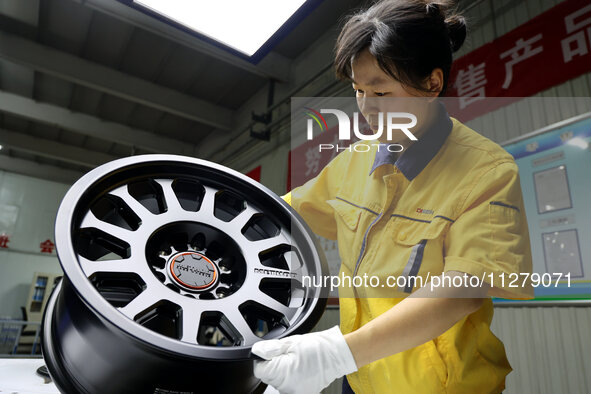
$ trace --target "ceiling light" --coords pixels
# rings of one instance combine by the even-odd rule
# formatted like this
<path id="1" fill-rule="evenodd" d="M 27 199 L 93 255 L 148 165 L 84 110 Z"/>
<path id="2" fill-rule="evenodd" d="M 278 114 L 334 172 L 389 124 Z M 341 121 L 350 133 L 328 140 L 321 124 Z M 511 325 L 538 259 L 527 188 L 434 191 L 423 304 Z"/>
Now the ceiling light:
<path id="1" fill-rule="evenodd" d="M 307 0 L 248 0 L 218 0 L 212 1 L 176 0 L 133 0 L 134 3 L 198 33 L 210 38 L 246 55 L 251 56 L 257 52 Z"/>

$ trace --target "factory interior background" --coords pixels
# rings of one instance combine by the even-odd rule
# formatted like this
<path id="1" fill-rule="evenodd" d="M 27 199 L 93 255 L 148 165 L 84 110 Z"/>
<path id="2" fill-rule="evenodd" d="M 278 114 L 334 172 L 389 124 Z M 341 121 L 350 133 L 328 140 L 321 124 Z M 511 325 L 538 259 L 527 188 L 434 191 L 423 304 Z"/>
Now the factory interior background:
<path id="1" fill-rule="evenodd" d="M 62 273 L 55 249 L 54 222 L 58 206 L 71 185 L 81 176 L 99 165 L 119 158 L 150 153 L 178 154 L 212 161 L 249 175 L 276 193 L 283 196 L 290 186 L 290 156 L 300 154 L 311 175 L 318 171 L 318 158 L 300 153 L 290 139 L 290 103 L 292 97 L 355 96 L 349 83 L 336 80 L 332 63 L 333 49 L 343 18 L 367 2 L 355 0 L 319 0 L 254 63 L 115 0 L 0 0 L 0 250 L 0 319 L 38 323 L 52 285 Z M 583 122 L 591 115 L 591 6 L 583 0 L 460 0 L 459 7 L 468 19 L 469 31 L 466 42 L 454 58 L 458 60 L 455 78 L 484 66 L 502 82 L 510 60 L 514 79 L 527 79 L 526 90 L 490 86 L 494 83 L 474 75 L 471 84 L 454 84 L 458 95 L 487 90 L 487 96 L 525 97 L 471 119 L 466 124 L 501 145 L 541 130 L 557 128 L 575 118 Z M 492 331 L 504 342 L 513 371 L 508 377 L 506 393 L 591 393 L 591 306 L 588 297 L 564 297 L 548 304 L 496 303 Z M 577 216 L 577 209 L 588 211 L 591 189 L 572 189 L 576 203 L 555 218 L 569 223 L 543 222 L 551 216 L 528 218 L 544 229 L 579 230 L 579 250 L 585 251 L 585 216 Z M 338 305 L 330 305 L 314 330 L 324 330 L 338 323 Z M 15 353 L 13 335 L 0 331 L 0 354 Z M 563 37 L 545 37 L 535 29 L 554 24 L 565 27 Z M 579 255 L 581 283 L 589 282 L 591 255 Z M 562 66 L 551 73 L 538 72 L 538 64 L 559 59 Z M 31 353 L 32 339 L 23 337 L 17 348 L 21 354 Z M 543 256 L 543 239 L 531 238 L 535 256 Z M 588 136 L 582 148 L 588 172 L 591 168 Z M 321 240 L 329 258 L 336 245 Z M 340 380 L 323 392 L 340 393 Z M 587 66 L 570 67 L 581 58 Z M 547 168 L 563 163 L 559 159 Z M 567 44 L 550 45 L 557 40 Z"/>

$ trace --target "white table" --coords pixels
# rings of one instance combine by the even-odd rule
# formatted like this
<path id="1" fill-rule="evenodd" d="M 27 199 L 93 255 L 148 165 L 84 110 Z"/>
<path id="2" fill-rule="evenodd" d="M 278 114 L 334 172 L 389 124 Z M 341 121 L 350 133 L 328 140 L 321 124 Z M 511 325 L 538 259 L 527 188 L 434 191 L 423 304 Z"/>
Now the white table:
<path id="1" fill-rule="evenodd" d="M 0 392 L 14 394 L 61 394 L 52 382 L 48 382 L 42 377 L 36 374 L 36 370 L 45 364 L 43 359 L 32 359 L 0 358 Z M 279 394 L 279 392 L 271 387 L 268 387 L 264 394 Z"/>

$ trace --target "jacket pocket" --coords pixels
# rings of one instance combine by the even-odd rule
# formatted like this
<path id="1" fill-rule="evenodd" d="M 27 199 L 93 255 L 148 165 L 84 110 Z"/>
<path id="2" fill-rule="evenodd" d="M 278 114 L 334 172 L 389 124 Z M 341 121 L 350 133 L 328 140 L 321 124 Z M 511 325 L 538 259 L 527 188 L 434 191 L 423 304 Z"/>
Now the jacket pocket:
<path id="1" fill-rule="evenodd" d="M 394 218 L 394 225 L 393 237 L 395 242 L 402 245 L 409 246 L 417 245 L 423 240 L 431 240 L 443 237 L 449 228 L 450 223 L 448 220 L 437 218 L 429 223 L 421 222 L 417 222 L 402 218 Z"/>
<path id="2" fill-rule="evenodd" d="M 446 387 L 448 379 L 448 371 L 447 367 L 436 346 L 435 342 L 436 338 L 423 344 L 423 350 L 426 354 L 427 358 L 431 364 L 433 370 L 440 382 L 443 387 Z"/>
<path id="3" fill-rule="evenodd" d="M 362 209 L 355 206 L 344 201 L 337 199 L 327 200 L 327 202 L 335 211 L 342 222 L 348 229 L 352 231 L 356 231 L 358 227 Z"/>
<path id="4" fill-rule="evenodd" d="M 404 257 L 406 261 L 399 271 L 399 276 L 407 278 L 400 283 L 404 283 L 404 287 L 400 284 L 400 290 L 405 293 L 409 294 L 418 288 L 425 286 L 431 276 L 439 275 L 444 269 L 443 246 L 443 240 L 449 227 L 450 222 L 443 219 L 439 219 L 428 222 L 419 222 L 397 217 L 394 222 L 392 235 L 397 252 Z"/>

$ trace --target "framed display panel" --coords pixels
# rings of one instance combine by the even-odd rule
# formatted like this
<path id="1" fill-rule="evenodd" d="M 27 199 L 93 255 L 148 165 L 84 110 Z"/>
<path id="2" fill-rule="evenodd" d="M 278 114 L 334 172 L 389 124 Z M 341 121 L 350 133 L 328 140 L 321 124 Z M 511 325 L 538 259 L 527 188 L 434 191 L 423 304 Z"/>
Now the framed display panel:
<path id="1" fill-rule="evenodd" d="M 535 286 L 535 298 L 524 303 L 533 305 L 540 303 L 587 303 L 591 301 L 591 243 L 585 241 L 591 239 L 591 177 L 589 173 L 591 169 L 591 113 L 586 113 L 530 133 L 516 139 L 508 141 L 502 145 L 514 158 L 519 168 L 521 184 L 528 223 L 533 261 L 533 277 L 542 279 Z M 499 299 L 495 299 L 495 303 L 510 304 L 524 302 Z"/>

